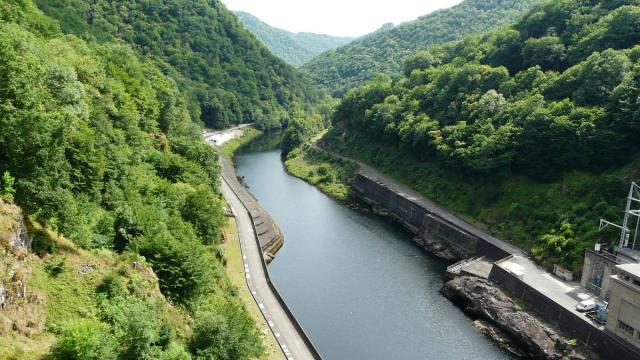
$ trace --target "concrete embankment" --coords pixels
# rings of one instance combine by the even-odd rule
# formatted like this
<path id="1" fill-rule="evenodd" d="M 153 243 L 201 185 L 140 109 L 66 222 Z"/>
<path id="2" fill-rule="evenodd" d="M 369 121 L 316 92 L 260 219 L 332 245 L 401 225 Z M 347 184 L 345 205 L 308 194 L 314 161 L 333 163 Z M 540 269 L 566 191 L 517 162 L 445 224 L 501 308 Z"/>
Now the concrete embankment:
<path id="1" fill-rule="evenodd" d="M 321 359 L 320 355 L 271 281 L 267 268 L 267 257 L 262 249 L 279 248 L 282 244 L 282 236 L 271 218 L 238 180 L 232 167 L 227 161 L 222 160 L 223 169 L 222 176 L 222 191 L 224 196 L 236 217 L 245 270 L 247 285 L 280 346 L 287 360 L 300 359 Z"/>
<path id="2" fill-rule="evenodd" d="M 362 166 L 352 185 L 365 200 L 379 205 L 385 208 L 390 216 L 402 224 L 416 236 L 415 241 L 426 250 L 451 260 L 457 260 L 475 256 L 482 256 L 495 261 L 513 254 L 523 255 L 521 251 L 515 247 L 484 232 L 456 216 L 448 211 L 425 199 L 413 191 L 368 167 Z"/>
<path id="3" fill-rule="evenodd" d="M 232 188 L 247 209 L 255 225 L 256 231 L 261 248 L 267 263 L 271 261 L 277 252 L 283 245 L 284 239 L 276 223 L 244 186 L 237 181 L 237 176 L 233 167 L 224 157 L 221 157 L 222 175 Z"/>

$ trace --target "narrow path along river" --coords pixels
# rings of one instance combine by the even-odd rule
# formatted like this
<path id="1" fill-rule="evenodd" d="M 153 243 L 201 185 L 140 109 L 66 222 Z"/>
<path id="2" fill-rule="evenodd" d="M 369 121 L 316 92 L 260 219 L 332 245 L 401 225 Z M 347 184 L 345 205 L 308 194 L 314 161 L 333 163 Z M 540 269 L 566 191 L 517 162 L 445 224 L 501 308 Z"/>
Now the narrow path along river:
<path id="1" fill-rule="evenodd" d="M 427 254 L 411 242 L 411 236 L 398 226 L 379 218 L 351 210 L 327 197 L 312 186 L 285 173 L 279 152 L 268 137 L 240 152 L 235 159 L 238 175 L 243 176 L 251 191 L 280 226 L 285 238 L 285 244 L 269 267 L 271 279 L 324 359 L 507 359 L 511 357 L 471 327 L 471 320 L 439 293 L 444 280 L 445 263 Z M 271 143 L 266 149 L 259 143 Z"/>

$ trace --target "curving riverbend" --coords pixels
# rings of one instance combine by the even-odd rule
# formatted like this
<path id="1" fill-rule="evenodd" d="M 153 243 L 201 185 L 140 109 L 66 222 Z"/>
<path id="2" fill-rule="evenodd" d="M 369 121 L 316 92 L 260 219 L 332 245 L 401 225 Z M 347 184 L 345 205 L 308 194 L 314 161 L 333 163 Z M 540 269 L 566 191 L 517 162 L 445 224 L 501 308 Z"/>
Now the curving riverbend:
<path id="1" fill-rule="evenodd" d="M 243 176 L 251 191 L 280 226 L 285 238 L 285 244 L 269 267 L 271 279 L 300 323 L 325 359 L 507 359 L 512 358 L 471 327 L 471 320 L 438 292 L 444 281 L 445 263 L 429 255 L 412 243 L 410 235 L 396 225 L 378 218 L 351 210 L 332 200 L 307 183 L 286 174 L 273 137 L 265 137 L 239 153 L 235 160 L 238 175 Z"/>

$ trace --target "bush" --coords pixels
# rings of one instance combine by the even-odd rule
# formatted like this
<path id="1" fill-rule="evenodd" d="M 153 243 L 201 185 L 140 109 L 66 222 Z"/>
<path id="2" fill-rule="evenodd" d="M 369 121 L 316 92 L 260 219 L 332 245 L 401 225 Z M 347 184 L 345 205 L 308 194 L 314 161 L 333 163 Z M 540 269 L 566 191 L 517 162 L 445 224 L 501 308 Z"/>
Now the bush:
<path id="1" fill-rule="evenodd" d="M 13 196 L 15 195 L 15 189 L 14 187 L 15 181 L 8 171 L 5 171 L 0 182 L 0 194 L 9 200 L 13 200 Z"/>
<path id="2" fill-rule="evenodd" d="M 57 258 L 53 258 L 49 260 L 49 261 L 45 263 L 44 268 L 48 275 L 54 277 L 56 277 L 65 271 L 66 267 L 66 261 L 64 257 L 59 257 Z"/>
<path id="3" fill-rule="evenodd" d="M 212 259 L 208 254 L 208 249 L 195 241 L 187 239 L 181 241 L 161 235 L 150 240 L 146 239 L 140 242 L 139 253 L 143 256 L 152 264 L 152 268 L 159 278 L 161 292 L 171 300 L 185 305 L 191 299 L 204 292 L 212 285 Z"/>
<path id="4" fill-rule="evenodd" d="M 241 305 L 225 303 L 198 313 L 197 314 L 194 327 L 194 334 L 190 346 L 192 352 L 196 359 L 227 360 L 246 359 L 260 356 L 263 350 L 259 340 L 256 336 L 253 320 L 243 311 Z"/>
<path id="5" fill-rule="evenodd" d="M 58 341 L 54 346 L 51 352 L 51 359 L 70 360 L 109 360 L 117 358 L 116 351 L 116 343 L 112 335 L 108 333 L 104 325 L 94 321 L 88 320 L 78 320 L 67 323 L 62 329 Z"/>
<path id="6" fill-rule="evenodd" d="M 200 186 L 196 188 L 197 189 L 186 197 L 184 205 L 181 210 L 182 215 L 185 220 L 191 223 L 202 240 L 206 244 L 214 244 L 219 242 L 224 219 L 222 215 L 222 207 L 220 204 L 220 200 L 212 190 L 206 186 Z"/>

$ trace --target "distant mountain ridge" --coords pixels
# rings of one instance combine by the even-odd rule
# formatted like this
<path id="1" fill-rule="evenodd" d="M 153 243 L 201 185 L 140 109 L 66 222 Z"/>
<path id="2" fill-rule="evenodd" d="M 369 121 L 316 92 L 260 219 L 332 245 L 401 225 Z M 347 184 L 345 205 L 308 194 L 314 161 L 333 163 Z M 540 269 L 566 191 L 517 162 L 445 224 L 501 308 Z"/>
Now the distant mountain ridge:
<path id="1" fill-rule="evenodd" d="M 468 35 L 483 33 L 491 29 L 511 22 L 531 8 L 535 4 L 540 0 L 466 0 L 455 6 L 431 13 L 412 21 L 400 24 L 394 27 L 386 27 L 356 40 L 335 50 L 328 51 L 318 56 L 302 67 L 303 71 L 318 85 L 328 90 L 334 95 L 340 97 L 350 89 L 370 79 L 372 75 L 379 72 L 388 73 L 399 73 L 406 57 L 434 45 L 461 39 Z"/>
<path id="2" fill-rule="evenodd" d="M 239 11 L 235 13 L 246 27 L 250 31 L 256 35 L 274 54 L 290 64 L 299 67 L 306 63 L 316 56 L 324 52 L 344 45 L 354 40 L 356 38 L 344 37 L 337 37 L 328 35 L 304 32 L 296 33 L 274 27 L 264 22 L 258 18 L 248 13 Z"/>

